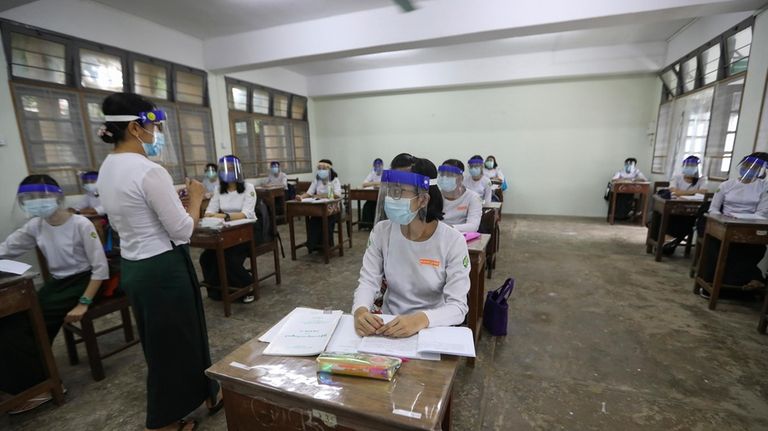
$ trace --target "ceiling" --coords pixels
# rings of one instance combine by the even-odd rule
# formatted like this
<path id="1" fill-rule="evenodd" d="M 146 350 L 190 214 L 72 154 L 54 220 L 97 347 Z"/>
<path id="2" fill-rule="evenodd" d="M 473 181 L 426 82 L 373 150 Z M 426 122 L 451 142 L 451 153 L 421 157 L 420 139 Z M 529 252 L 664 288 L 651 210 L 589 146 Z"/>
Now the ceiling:
<path id="1" fill-rule="evenodd" d="M 94 1 L 143 18 L 201 39 L 206 39 L 288 24 L 378 8 L 397 7 L 392 0 L 208 0 L 200 1 L 178 0 L 94 0 Z"/>
<path id="2" fill-rule="evenodd" d="M 426 63 L 434 63 L 540 52 L 544 52 L 591 47 L 654 42 L 663 42 L 689 23 L 689 19 L 640 24 L 552 33 L 446 46 L 394 51 L 298 64 L 283 67 L 306 76 L 319 75 L 369 69 L 402 66 Z"/>

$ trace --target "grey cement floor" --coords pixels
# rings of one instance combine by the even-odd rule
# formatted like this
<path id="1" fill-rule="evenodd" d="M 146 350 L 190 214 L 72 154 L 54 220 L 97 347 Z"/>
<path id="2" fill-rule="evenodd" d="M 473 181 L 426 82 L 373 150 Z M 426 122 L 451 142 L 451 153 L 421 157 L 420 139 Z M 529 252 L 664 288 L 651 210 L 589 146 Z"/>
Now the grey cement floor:
<path id="1" fill-rule="evenodd" d="M 505 216 L 502 225 L 502 242 L 496 273 L 486 288 L 498 287 L 506 275 L 517 277 L 518 285 L 511 302 L 508 337 L 484 336 L 479 345 L 476 369 L 461 368 L 455 387 L 454 430 L 767 430 L 768 424 L 768 337 L 756 333 L 758 302 L 722 301 L 715 312 L 707 310 L 705 301 L 691 293 L 692 281 L 687 274 L 690 261 L 680 256 L 657 263 L 644 251 L 645 228 L 625 225 L 607 226 L 604 221 L 589 219 L 538 218 Z M 272 280 L 262 284 L 261 300 L 249 305 L 236 304 L 232 318 L 224 318 L 221 304 L 205 300 L 214 361 L 260 333 L 296 306 L 350 308 L 367 233 L 354 233 L 354 246 L 326 267 L 318 256 L 299 251 L 299 261 L 283 260 L 283 284 L 277 287 Z M 31 413 L 11 418 L 0 416 L 0 430 L 140 430 L 143 425 L 145 364 L 138 345 L 105 361 L 106 380 L 93 382 L 86 364 L 70 367 L 60 335 L 54 346 L 54 353 L 69 392 L 65 406 L 45 406 Z M 203 421 L 200 430 L 226 430 L 224 413 Z M 270 259 L 259 259 L 260 268 L 272 268 Z"/>

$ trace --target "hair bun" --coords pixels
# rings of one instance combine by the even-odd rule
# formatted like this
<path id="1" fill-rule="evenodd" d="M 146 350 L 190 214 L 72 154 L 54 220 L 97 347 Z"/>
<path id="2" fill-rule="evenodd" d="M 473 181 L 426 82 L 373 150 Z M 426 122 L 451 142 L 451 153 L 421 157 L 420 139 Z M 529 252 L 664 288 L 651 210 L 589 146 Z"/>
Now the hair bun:
<path id="1" fill-rule="evenodd" d="M 114 144 L 117 142 L 116 135 L 119 131 L 115 126 L 108 122 L 105 123 L 98 129 L 97 134 L 102 140 L 104 142 L 110 144 Z"/>

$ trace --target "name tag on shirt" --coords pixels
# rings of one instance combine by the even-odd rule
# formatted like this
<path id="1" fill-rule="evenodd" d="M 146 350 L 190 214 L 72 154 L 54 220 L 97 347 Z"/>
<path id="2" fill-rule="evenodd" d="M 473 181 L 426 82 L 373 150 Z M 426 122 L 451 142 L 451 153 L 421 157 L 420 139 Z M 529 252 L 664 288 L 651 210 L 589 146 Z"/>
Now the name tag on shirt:
<path id="1" fill-rule="evenodd" d="M 440 261 L 436 259 L 431 259 L 421 258 L 423 259 L 419 259 L 419 264 L 422 265 L 431 266 L 436 268 L 440 267 Z"/>
<path id="2" fill-rule="evenodd" d="M 468 205 L 462 205 L 457 207 L 457 210 L 462 211 L 464 211 L 468 209 Z"/>

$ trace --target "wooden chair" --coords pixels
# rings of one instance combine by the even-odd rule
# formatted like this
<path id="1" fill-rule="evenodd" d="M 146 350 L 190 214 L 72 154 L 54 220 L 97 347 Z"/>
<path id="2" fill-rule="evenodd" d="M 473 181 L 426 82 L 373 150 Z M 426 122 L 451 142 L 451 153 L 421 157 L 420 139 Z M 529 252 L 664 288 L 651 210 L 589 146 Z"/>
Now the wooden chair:
<path id="1" fill-rule="evenodd" d="M 659 190 L 663 188 L 667 188 L 671 185 L 669 181 L 657 181 L 653 183 L 652 193 L 655 195 L 658 191 Z"/>
<path id="2" fill-rule="evenodd" d="M 352 213 L 351 186 L 350 184 L 342 184 L 342 205 L 343 205 L 339 220 L 341 224 L 342 223 L 346 225 L 347 231 L 347 235 L 349 244 L 349 248 L 352 248 L 352 237 L 353 217 Z M 343 228 L 340 225 L 339 228 Z"/>
<path id="3" fill-rule="evenodd" d="M 760 313 L 760 318 L 757 330 L 760 334 L 765 334 L 768 327 L 768 294 L 766 292 L 763 306 Z"/>
<path id="4" fill-rule="evenodd" d="M 297 195 L 303 194 L 303 193 L 307 192 L 312 182 L 308 181 L 297 181 L 295 186 Z"/>
<path id="5" fill-rule="evenodd" d="M 284 252 L 282 249 L 282 244 L 277 227 L 276 216 L 275 217 L 276 209 L 271 205 L 267 205 L 270 216 L 269 224 L 270 222 L 273 235 L 272 240 L 261 244 L 255 244 L 256 254 L 257 257 L 265 254 L 272 253 L 274 261 L 274 271 L 263 276 L 259 276 L 258 273 L 257 268 L 252 268 L 255 277 L 260 282 L 270 277 L 274 276 L 277 285 L 281 284 L 280 252 L 281 250 L 284 258 Z M 278 248 L 278 242 L 280 245 Z"/>
<path id="6" fill-rule="evenodd" d="M 695 244 L 694 255 L 689 272 L 689 277 L 694 279 L 698 266 L 701 255 L 701 251 L 703 239 L 703 236 L 697 235 L 695 226 L 694 229 L 686 240 L 688 243 L 686 246 L 686 253 L 688 253 L 689 248 L 689 244 L 693 243 L 694 235 L 695 233 Z M 703 201 L 702 205 L 711 201 L 715 193 L 706 193 Z"/>
<path id="7" fill-rule="evenodd" d="M 480 226 L 477 232 L 490 234 L 491 238 L 486 249 L 486 274 L 489 279 L 492 277 L 492 273 L 496 266 L 496 252 L 498 251 L 500 231 L 499 226 L 499 220 L 496 209 L 489 208 L 483 210 Z"/>

